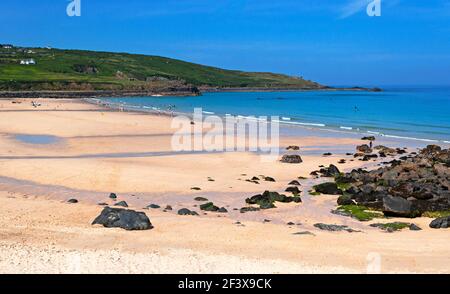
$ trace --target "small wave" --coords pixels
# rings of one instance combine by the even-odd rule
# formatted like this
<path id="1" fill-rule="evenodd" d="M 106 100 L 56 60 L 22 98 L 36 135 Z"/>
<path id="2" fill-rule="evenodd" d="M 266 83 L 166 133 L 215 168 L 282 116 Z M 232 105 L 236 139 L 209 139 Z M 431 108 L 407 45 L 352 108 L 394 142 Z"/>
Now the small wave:
<path id="1" fill-rule="evenodd" d="M 373 131 L 367 131 L 367 133 L 378 135 L 383 135 L 379 132 Z"/>
<path id="2" fill-rule="evenodd" d="M 284 121 L 291 121 L 291 118 L 287 117 L 282 117 L 281 119 Z"/>
<path id="3" fill-rule="evenodd" d="M 278 121 L 275 122 L 280 122 L 286 124 L 294 125 L 311 126 L 319 127 L 323 127 L 327 126 L 325 124 L 317 123 L 310 123 L 294 122 Z"/>
<path id="4" fill-rule="evenodd" d="M 214 112 L 202 111 L 203 114 L 207 114 L 214 115 L 215 113 Z"/>
<path id="5" fill-rule="evenodd" d="M 353 130 L 353 128 L 352 127 L 340 126 L 340 129 L 349 130 Z"/>

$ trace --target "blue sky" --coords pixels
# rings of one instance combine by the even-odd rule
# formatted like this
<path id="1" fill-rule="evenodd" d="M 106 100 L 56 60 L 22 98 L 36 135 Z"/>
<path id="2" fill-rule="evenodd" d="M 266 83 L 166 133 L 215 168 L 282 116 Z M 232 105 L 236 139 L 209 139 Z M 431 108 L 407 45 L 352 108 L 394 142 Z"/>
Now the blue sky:
<path id="1" fill-rule="evenodd" d="M 367 0 L 167 0 L 82 0 L 81 17 L 68 17 L 65 13 L 69 0 L 1 0 L 0 5 L 0 42 L 26 46 L 43 46 L 150 54 L 171 57 L 219 67 L 252 71 L 269 71 L 301 76 L 329 85 L 450 85 L 450 0 L 381 0 L 382 16 L 370 18 L 366 13 Z"/>

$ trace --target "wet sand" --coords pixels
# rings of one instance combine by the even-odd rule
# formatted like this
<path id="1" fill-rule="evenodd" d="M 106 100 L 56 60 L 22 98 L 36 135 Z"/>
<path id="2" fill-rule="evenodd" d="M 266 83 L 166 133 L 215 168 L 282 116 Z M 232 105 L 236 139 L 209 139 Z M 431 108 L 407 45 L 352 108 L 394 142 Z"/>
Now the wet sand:
<path id="1" fill-rule="evenodd" d="M 3 212 L 0 218 L 1 250 L 0 273 L 21 272 L 74 272 L 217 273 L 226 272 L 261 273 L 316 273 L 365 272 L 375 256 L 381 260 L 380 272 L 450 272 L 450 253 L 447 230 L 428 229 L 429 218 L 410 220 L 423 228 L 420 232 L 405 231 L 388 234 L 371 227 L 366 223 L 329 213 L 336 207 L 336 197 L 302 195 L 303 204 L 278 204 L 276 209 L 242 214 L 235 210 L 245 206 L 245 198 L 267 190 L 283 192 L 290 181 L 302 177 L 300 190 L 307 192 L 316 181 L 309 178 L 309 173 L 322 165 L 335 164 L 343 171 L 362 166 L 361 162 L 343 154 L 362 142 L 354 137 L 315 136 L 282 136 L 280 146 L 298 145 L 304 162 L 300 165 L 261 161 L 258 154 L 249 152 L 217 153 L 192 152 L 178 153 L 172 151 L 170 143 L 175 129 L 170 129 L 171 117 L 137 113 L 113 111 L 77 100 L 60 100 L 38 99 L 41 107 L 33 108 L 30 99 L 13 99 L 22 102 L 13 104 L 11 100 L 0 100 L 0 201 Z M 166 212 L 161 209 L 145 210 L 155 228 L 149 231 L 128 232 L 89 225 L 102 209 L 97 202 L 114 203 L 108 197 L 111 192 L 117 193 L 120 200 L 126 200 L 132 209 L 140 210 L 150 204 L 171 205 L 175 210 Z M 186 207 L 200 212 L 194 199 L 199 195 L 229 209 L 227 214 L 210 213 L 196 217 L 176 215 L 176 210 Z M 312 225 L 318 222 L 344 224 L 364 232 L 356 233 L 320 231 Z M 19 135 L 55 136 L 50 142 L 28 141 Z M 244 180 L 261 175 L 273 177 L 277 182 L 250 183 Z M 78 198 L 79 204 L 66 204 L 69 198 Z M 310 231 L 315 235 L 293 235 L 302 231 Z M 346 164 L 336 164 L 341 157 L 347 159 Z M 329 157 L 320 156 L 325 152 L 336 153 Z M 201 191 L 193 191 L 191 187 L 200 187 Z"/>

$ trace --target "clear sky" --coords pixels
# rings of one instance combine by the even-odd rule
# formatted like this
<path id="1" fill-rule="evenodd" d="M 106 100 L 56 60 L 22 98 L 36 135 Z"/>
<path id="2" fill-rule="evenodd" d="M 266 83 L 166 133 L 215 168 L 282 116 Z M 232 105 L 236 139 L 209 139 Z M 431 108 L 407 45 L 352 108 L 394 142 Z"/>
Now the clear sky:
<path id="1" fill-rule="evenodd" d="M 269 71 L 301 76 L 329 85 L 450 85 L 450 0 L 381 0 L 381 17 L 368 17 L 366 7 L 371 0 L 141 0 L 81 0 L 81 17 L 68 17 L 65 10 L 70 0 L 0 0 L 0 43 L 11 43 L 24 46 L 50 46 L 58 48 L 102 50 L 159 55 L 230 69 L 238 69 L 252 71 Z"/>

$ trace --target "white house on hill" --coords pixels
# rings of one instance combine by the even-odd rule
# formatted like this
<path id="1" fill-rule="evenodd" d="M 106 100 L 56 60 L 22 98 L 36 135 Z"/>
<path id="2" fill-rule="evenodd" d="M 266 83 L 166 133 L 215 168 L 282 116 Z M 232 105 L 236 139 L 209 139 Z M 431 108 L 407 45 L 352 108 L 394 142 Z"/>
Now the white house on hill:
<path id="1" fill-rule="evenodd" d="M 27 59 L 25 60 L 21 60 L 20 63 L 22 65 L 35 65 L 36 63 L 34 59 Z"/>

